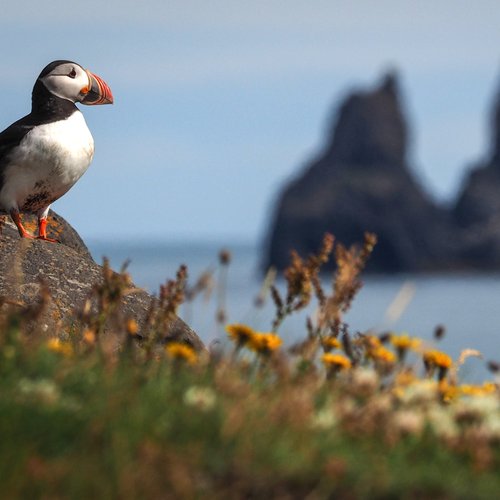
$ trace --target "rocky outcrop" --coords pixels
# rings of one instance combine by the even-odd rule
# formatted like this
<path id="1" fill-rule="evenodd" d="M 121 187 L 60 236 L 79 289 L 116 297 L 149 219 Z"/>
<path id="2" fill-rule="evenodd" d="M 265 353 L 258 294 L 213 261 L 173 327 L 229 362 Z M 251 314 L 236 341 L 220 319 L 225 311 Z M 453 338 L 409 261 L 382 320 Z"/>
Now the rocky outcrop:
<path id="1" fill-rule="evenodd" d="M 398 80 L 394 74 L 388 74 L 374 91 L 356 92 L 349 96 L 341 106 L 324 152 L 284 189 L 280 196 L 268 239 L 264 266 L 274 265 L 281 268 L 288 263 L 290 249 L 294 248 L 302 255 L 316 251 L 325 232 L 330 232 L 345 244 L 362 241 L 364 231 L 377 233 L 378 242 L 368 267 L 373 271 L 421 271 L 447 268 L 453 265 L 452 255 L 456 253 L 456 241 L 452 238 L 448 212 L 435 204 L 416 181 L 408 164 L 408 130 L 401 106 Z"/>
<path id="2" fill-rule="evenodd" d="M 469 172 L 464 181 L 453 210 L 453 219 L 460 230 L 462 242 L 460 257 L 468 266 L 480 269 L 500 269 L 500 93 L 498 94 L 492 119 L 492 145 L 489 159 L 484 163 L 474 166 Z"/>
<path id="3" fill-rule="evenodd" d="M 49 330 L 56 326 L 71 328 L 77 320 L 76 311 L 80 311 L 95 285 L 103 281 L 103 268 L 94 262 L 87 248 L 76 232 L 62 217 L 52 213 L 48 226 L 48 236 L 60 240 L 60 244 L 37 240 L 21 239 L 14 225 L 8 220 L 4 226 L 0 238 L 0 297 L 8 298 L 9 302 L 29 306 L 40 300 L 41 282 L 47 287 L 50 296 L 40 321 L 44 330 Z M 126 318 L 133 318 L 138 322 L 140 329 L 145 323 L 147 314 L 154 298 L 145 291 L 131 285 L 131 290 L 122 301 L 120 313 Z M 185 342 L 198 349 L 204 349 L 204 345 L 196 334 L 179 318 L 175 317 L 165 325 L 165 330 L 162 334 L 164 340 L 173 339 Z M 33 231 L 35 222 L 25 220 L 27 229 Z"/>

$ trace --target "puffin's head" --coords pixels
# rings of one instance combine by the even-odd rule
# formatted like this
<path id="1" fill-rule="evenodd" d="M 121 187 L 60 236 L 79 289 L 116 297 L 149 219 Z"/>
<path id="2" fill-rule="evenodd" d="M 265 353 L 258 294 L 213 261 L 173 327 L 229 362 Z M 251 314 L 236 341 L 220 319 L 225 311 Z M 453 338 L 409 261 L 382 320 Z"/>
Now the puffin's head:
<path id="1" fill-rule="evenodd" d="M 108 85 L 98 76 L 83 68 L 79 64 L 69 61 L 63 60 L 59 60 L 51 63 L 44 68 L 38 78 L 38 79 L 47 89 L 51 93 L 63 99 L 88 105 L 113 104 L 113 98 L 112 93 Z"/>

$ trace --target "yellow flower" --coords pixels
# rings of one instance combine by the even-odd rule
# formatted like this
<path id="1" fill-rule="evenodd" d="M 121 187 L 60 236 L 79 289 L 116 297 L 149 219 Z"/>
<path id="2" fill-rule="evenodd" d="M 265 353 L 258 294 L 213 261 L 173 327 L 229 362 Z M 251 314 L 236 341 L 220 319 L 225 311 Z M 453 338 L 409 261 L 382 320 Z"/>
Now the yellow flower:
<path id="1" fill-rule="evenodd" d="M 61 341 L 59 338 L 51 338 L 47 343 L 47 348 L 51 351 L 62 355 L 67 357 L 73 355 L 73 348 L 70 343 Z"/>
<path id="2" fill-rule="evenodd" d="M 418 379 L 412 371 L 405 370 L 397 374 L 395 378 L 395 386 L 401 387 L 405 387 L 408 386 L 413 383 Z"/>
<path id="3" fill-rule="evenodd" d="M 404 351 L 409 350 L 414 350 L 419 347 L 421 343 L 420 339 L 410 337 L 408 334 L 404 334 L 400 335 L 390 335 L 390 343 L 398 350 Z"/>
<path id="4" fill-rule="evenodd" d="M 342 346 L 340 342 L 337 338 L 332 336 L 327 336 L 329 337 L 324 337 L 321 341 L 321 343 L 325 352 L 329 352 L 334 349 L 338 349 Z"/>
<path id="5" fill-rule="evenodd" d="M 435 369 L 438 368 L 438 379 L 440 380 L 444 379 L 446 375 L 448 370 L 452 364 L 452 358 L 445 353 L 435 350 L 430 350 L 423 353 L 423 358 L 424 364 L 427 371 L 429 375 L 432 375 Z"/>
<path id="6" fill-rule="evenodd" d="M 458 388 L 461 394 L 469 396 L 483 396 L 489 394 L 494 393 L 497 389 L 496 385 L 492 382 L 486 382 L 480 386 L 476 385 L 472 385 L 466 384 L 460 385 Z"/>
<path id="7" fill-rule="evenodd" d="M 95 332 L 91 329 L 85 329 L 82 335 L 83 339 L 83 340 L 86 344 L 93 345 L 96 341 L 96 336 Z"/>
<path id="8" fill-rule="evenodd" d="M 459 388 L 455 385 L 449 384 L 447 380 L 443 378 L 440 381 L 438 387 L 442 397 L 443 402 L 449 403 L 457 399 L 460 394 Z"/>
<path id="9" fill-rule="evenodd" d="M 452 360 L 450 356 L 440 351 L 435 350 L 425 351 L 423 358 L 426 366 L 442 368 L 443 369 L 448 369 L 452 364 Z"/>
<path id="10" fill-rule="evenodd" d="M 226 326 L 226 331 L 231 339 L 235 341 L 239 346 L 242 346 L 248 344 L 253 336 L 257 333 L 250 327 L 246 325 L 242 324 L 230 324 Z"/>
<path id="11" fill-rule="evenodd" d="M 352 364 L 349 358 L 341 354 L 336 354 L 326 353 L 321 358 L 324 365 L 328 368 L 332 368 L 338 370 L 348 369 L 351 368 Z"/>
<path id="12" fill-rule="evenodd" d="M 133 336 L 137 335 L 139 327 L 137 322 L 134 318 L 129 318 L 126 322 L 126 330 L 129 335 Z"/>
<path id="13" fill-rule="evenodd" d="M 198 358 L 197 354 L 193 348 L 183 343 L 175 342 L 171 342 L 165 346 L 165 350 L 169 358 L 176 360 L 180 360 L 185 361 L 190 364 L 195 364 Z"/>
<path id="14" fill-rule="evenodd" d="M 380 346 L 373 349 L 369 350 L 368 355 L 370 357 L 376 361 L 382 362 L 388 364 L 393 364 L 396 360 L 396 356 L 393 352 L 382 346 Z"/>
<path id="15" fill-rule="evenodd" d="M 377 337 L 373 335 L 368 335 L 364 337 L 364 341 L 366 346 L 369 350 L 376 349 L 376 348 L 381 347 L 381 340 Z"/>
<path id="16" fill-rule="evenodd" d="M 259 353 L 265 354 L 269 354 L 274 351 L 278 349 L 282 343 L 282 339 L 276 334 L 272 333 L 264 333 L 254 332 L 249 341 L 249 348 Z"/>

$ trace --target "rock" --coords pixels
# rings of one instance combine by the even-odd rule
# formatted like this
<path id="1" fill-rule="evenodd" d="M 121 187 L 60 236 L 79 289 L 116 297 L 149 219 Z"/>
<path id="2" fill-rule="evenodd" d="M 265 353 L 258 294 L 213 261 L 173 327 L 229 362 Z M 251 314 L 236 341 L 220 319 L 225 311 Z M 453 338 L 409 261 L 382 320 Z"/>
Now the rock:
<path id="1" fill-rule="evenodd" d="M 493 127 L 491 154 L 488 160 L 471 168 L 465 179 L 452 211 L 454 221 L 460 230 L 461 246 L 460 257 L 465 266 L 482 269 L 500 269 L 500 93 L 498 94 L 492 119 L 492 129 Z"/>
<path id="2" fill-rule="evenodd" d="M 455 252 L 454 243 L 450 235 L 449 214 L 431 200 L 415 179 L 407 163 L 408 149 L 408 130 L 400 102 L 398 78 L 389 73 L 375 90 L 367 92 L 355 92 L 344 101 L 323 153 L 282 191 L 267 242 L 265 266 L 273 265 L 282 268 L 288 264 L 290 249 L 294 248 L 303 256 L 318 250 L 324 232 L 334 233 L 338 241 L 348 244 L 362 241 L 364 231 L 377 233 L 378 243 L 368 265 L 370 271 L 422 271 L 450 267 L 449 255 Z"/>
<path id="3" fill-rule="evenodd" d="M 78 234 L 70 224 L 61 216 L 50 210 L 48 215 L 47 234 L 49 238 L 55 239 L 61 243 L 75 250 L 79 253 L 88 257 L 92 258 L 88 249 Z M 38 229 L 36 216 L 23 214 L 22 219 L 24 227 L 33 235 L 37 234 Z M 9 217 L 5 216 L 4 219 L 6 234 L 17 235 L 18 233 L 14 224 Z M 2 224 L 0 221 L 0 231 Z"/>
<path id="4" fill-rule="evenodd" d="M 31 305 L 40 300 L 41 279 L 47 286 L 50 294 L 50 300 L 40 320 L 44 325 L 44 329 L 49 330 L 57 324 L 69 328 L 78 320 L 75 311 L 81 311 L 95 284 L 103 282 L 103 268 L 94 262 L 88 250 L 74 229 L 60 216 L 52 214 L 53 220 L 49 225 L 48 236 L 58 238 L 62 243 L 54 243 L 38 240 L 21 239 L 13 223 L 7 222 L 0 237 L 0 296 L 25 305 Z M 154 298 L 144 290 L 132 286 L 133 291 L 122 300 L 121 313 L 125 318 L 133 318 L 138 322 L 140 329 L 144 326 L 147 314 Z M 179 318 L 175 317 L 167 323 L 163 335 L 165 339 L 173 339 L 187 343 L 199 350 L 205 349 L 199 337 Z"/>

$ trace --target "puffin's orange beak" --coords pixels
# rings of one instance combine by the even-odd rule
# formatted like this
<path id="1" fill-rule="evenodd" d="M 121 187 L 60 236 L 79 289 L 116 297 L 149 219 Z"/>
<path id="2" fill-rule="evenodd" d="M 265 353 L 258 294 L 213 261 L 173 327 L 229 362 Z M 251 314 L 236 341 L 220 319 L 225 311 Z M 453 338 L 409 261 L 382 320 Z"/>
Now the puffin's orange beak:
<path id="1" fill-rule="evenodd" d="M 81 100 L 82 104 L 91 105 L 113 104 L 113 96 L 110 88 L 103 79 L 87 70 L 86 71 L 89 78 L 89 87 L 82 89 L 82 93 L 86 96 Z"/>

